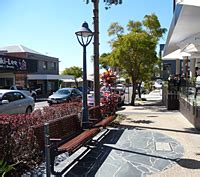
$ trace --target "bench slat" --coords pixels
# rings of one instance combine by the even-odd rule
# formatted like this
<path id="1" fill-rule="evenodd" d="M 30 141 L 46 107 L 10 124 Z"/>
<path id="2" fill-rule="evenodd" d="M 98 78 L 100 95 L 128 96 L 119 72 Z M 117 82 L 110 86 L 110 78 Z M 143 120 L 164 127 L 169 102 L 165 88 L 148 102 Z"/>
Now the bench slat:
<path id="1" fill-rule="evenodd" d="M 94 128 L 86 130 L 79 135 L 72 139 L 66 143 L 59 147 L 58 146 L 58 151 L 61 152 L 66 152 L 66 151 L 70 154 L 72 153 L 81 146 L 83 145 L 90 140 L 98 133 L 100 132 L 100 129 L 98 128 Z"/>
<path id="2" fill-rule="evenodd" d="M 106 117 L 106 118 L 101 120 L 101 121 L 94 125 L 97 126 L 103 126 L 104 127 L 111 123 L 116 117 L 114 116 L 108 116 L 110 117 Z"/>

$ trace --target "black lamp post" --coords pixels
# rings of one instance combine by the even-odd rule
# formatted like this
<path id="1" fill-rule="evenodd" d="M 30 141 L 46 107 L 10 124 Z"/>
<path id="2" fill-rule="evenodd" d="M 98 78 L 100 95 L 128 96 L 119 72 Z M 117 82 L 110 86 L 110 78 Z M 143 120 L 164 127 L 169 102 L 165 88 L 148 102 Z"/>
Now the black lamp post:
<path id="1" fill-rule="evenodd" d="M 86 56 L 86 48 L 89 44 L 91 41 L 93 36 L 93 32 L 89 29 L 88 24 L 87 22 L 84 22 L 80 31 L 75 32 L 76 35 L 79 43 L 80 43 L 81 46 L 83 46 L 83 91 L 83 99 L 82 116 L 82 128 L 86 129 L 87 127 L 88 129 L 88 113 L 87 96 L 87 92 L 88 88 L 87 83 L 87 73 Z"/>

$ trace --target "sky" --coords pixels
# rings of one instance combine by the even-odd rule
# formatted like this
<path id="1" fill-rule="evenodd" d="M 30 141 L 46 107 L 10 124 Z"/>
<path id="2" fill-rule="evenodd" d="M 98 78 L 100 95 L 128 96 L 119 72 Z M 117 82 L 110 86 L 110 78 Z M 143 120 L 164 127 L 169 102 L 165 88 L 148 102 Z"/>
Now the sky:
<path id="1" fill-rule="evenodd" d="M 87 4 L 82 0 L 0 0 L 0 47 L 19 44 L 46 55 L 59 58 L 60 64 L 59 62 L 60 71 L 72 66 L 77 66 L 82 67 L 83 50 L 77 40 L 75 33 L 76 31 L 80 30 L 81 26 L 84 21 L 88 22 L 90 28 L 93 32 L 93 3 Z M 100 54 L 111 51 L 108 41 L 112 38 L 108 37 L 107 31 L 111 23 L 117 22 L 125 28 L 129 20 L 139 21 L 143 20 L 143 16 L 153 13 L 157 15 L 162 27 L 169 29 L 172 18 L 173 12 L 172 13 L 173 0 L 123 0 L 123 4 L 119 5 L 113 5 L 110 9 L 106 10 L 104 0 L 99 0 L 99 22 Z M 87 48 L 87 74 L 93 74 L 93 63 L 91 59 L 93 55 L 93 47 L 92 42 Z M 161 43 L 165 43 L 167 33 L 160 42 Z"/>

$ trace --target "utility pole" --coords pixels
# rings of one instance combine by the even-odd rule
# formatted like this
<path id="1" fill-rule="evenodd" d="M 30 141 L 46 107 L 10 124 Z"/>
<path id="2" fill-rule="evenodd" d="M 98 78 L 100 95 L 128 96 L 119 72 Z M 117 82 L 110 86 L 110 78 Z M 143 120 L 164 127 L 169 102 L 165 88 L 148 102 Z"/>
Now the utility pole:
<path id="1" fill-rule="evenodd" d="M 94 63 L 94 100 L 95 106 L 100 105 L 100 89 L 99 72 L 99 0 L 94 0 L 92 1 L 94 6 L 93 10 L 93 14 L 94 32 Z"/>
<path id="2" fill-rule="evenodd" d="M 99 72 L 99 38 L 99 0 L 91 0 L 92 4 L 93 2 L 93 13 L 94 33 L 94 57 L 93 55 L 94 63 L 94 100 L 95 106 L 100 105 L 100 89 Z M 106 9 L 111 8 L 109 7 L 113 4 L 118 5 L 118 4 L 122 4 L 122 0 L 104 0 L 104 2 L 106 5 Z M 90 1 L 90 0 L 84 0 L 86 3 L 87 5 Z"/>
<path id="3" fill-rule="evenodd" d="M 175 11 L 176 1 L 177 0 L 173 0 L 173 13 Z"/>

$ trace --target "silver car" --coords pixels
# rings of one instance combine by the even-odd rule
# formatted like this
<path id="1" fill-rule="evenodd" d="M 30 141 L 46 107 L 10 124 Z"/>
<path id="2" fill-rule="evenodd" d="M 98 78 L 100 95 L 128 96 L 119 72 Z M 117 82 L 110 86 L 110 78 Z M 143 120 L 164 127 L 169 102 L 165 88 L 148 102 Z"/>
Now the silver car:
<path id="1" fill-rule="evenodd" d="M 26 113 L 30 113 L 34 110 L 35 104 L 35 103 L 32 97 L 28 96 L 17 90 L 0 90 L 0 114 L 13 114 Z"/>

